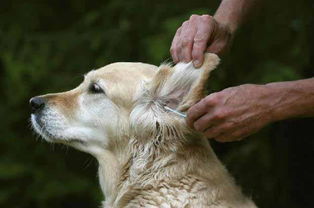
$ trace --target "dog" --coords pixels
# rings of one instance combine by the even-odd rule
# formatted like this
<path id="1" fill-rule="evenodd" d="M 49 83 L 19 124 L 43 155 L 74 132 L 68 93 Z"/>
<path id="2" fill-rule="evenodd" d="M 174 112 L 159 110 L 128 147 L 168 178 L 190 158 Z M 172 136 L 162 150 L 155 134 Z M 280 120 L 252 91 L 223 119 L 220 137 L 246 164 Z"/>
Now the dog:
<path id="1" fill-rule="evenodd" d="M 159 67 L 153 65 L 141 63 L 114 63 L 88 73 L 81 84 L 74 89 L 63 93 L 49 94 L 32 98 L 30 104 L 32 109 L 31 120 L 32 125 L 36 132 L 49 142 L 65 144 L 93 155 L 99 163 L 99 180 L 102 191 L 106 199 L 102 204 L 102 208 L 135 208 L 139 207 L 156 208 L 256 208 L 254 202 L 243 194 L 225 168 L 217 158 L 208 141 L 203 136 L 187 126 L 185 119 L 165 109 L 165 106 L 185 112 L 194 104 L 204 97 L 204 87 L 210 73 L 219 63 L 219 58 L 214 54 L 206 54 L 204 63 L 200 69 L 194 68 L 192 63 L 179 63 L 174 66 L 164 64 Z"/>

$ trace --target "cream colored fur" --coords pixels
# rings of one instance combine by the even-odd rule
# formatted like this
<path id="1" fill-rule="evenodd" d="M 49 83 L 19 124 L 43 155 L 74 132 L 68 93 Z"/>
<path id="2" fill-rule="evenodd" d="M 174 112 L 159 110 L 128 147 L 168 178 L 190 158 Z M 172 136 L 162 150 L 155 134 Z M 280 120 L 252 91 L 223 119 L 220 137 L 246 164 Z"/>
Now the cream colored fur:
<path id="1" fill-rule="evenodd" d="M 158 68 L 152 65 L 137 63 L 119 63 L 111 64 L 87 74 L 83 83 L 73 90 L 66 92 L 41 96 L 46 100 L 45 108 L 31 115 L 34 129 L 48 141 L 62 143 L 91 154 L 99 161 L 99 179 L 102 190 L 106 199 L 103 203 L 104 208 L 136 207 L 159 208 L 252 208 L 256 207 L 250 199 L 244 196 L 224 167 L 216 157 L 207 140 L 197 133 L 187 127 L 184 119 L 164 109 L 165 105 L 184 111 L 203 97 L 204 86 L 210 73 L 219 63 L 218 57 L 213 54 L 207 54 L 204 65 L 199 69 L 195 69 L 191 63 L 186 64 L 180 63 L 173 67 L 164 64 Z M 104 91 L 95 93 L 91 89 L 95 84 Z"/>

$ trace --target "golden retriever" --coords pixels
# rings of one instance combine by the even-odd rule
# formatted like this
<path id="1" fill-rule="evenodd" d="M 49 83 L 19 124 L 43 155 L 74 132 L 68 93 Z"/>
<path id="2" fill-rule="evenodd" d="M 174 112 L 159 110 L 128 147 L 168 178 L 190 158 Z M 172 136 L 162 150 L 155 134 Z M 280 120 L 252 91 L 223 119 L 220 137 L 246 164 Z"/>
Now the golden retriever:
<path id="1" fill-rule="evenodd" d="M 217 158 L 206 139 L 186 125 L 185 119 L 165 109 L 165 105 L 178 110 L 185 111 L 203 97 L 204 86 L 210 72 L 219 64 L 219 58 L 213 54 L 206 54 L 203 66 L 199 69 L 195 69 L 192 63 L 180 63 L 174 66 L 165 65 L 157 66 L 141 63 L 114 63 L 88 73 L 85 77 L 83 83 L 73 90 L 61 93 L 49 94 L 32 98 L 30 102 L 32 110 L 31 121 L 36 132 L 49 142 L 61 143 L 91 154 L 99 161 L 99 179 L 101 187 L 106 199 L 103 203 L 103 208 L 118 208 L 122 207 L 133 208 L 141 207 L 156 208 L 255 208 L 254 203 L 242 193 L 224 167 Z"/>

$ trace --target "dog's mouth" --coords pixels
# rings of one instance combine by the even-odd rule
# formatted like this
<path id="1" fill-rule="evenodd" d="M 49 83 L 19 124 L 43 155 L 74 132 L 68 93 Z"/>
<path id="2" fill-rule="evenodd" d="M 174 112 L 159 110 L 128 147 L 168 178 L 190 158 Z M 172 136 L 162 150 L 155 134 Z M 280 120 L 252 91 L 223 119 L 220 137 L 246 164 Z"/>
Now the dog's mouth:
<path id="1" fill-rule="evenodd" d="M 32 127 L 36 133 L 43 137 L 46 141 L 51 142 L 53 142 L 54 138 L 54 136 L 48 131 L 44 122 L 42 121 L 41 116 L 42 115 L 38 115 L 33 113 L 31 115 L 31 121 Z"/>
<path id="2" fill-rule="evenodd" d="M 31 122 L 32 126 L 36 133 L 43 137 L 46 141 L 54 143 L 59 143 L 69 145 L 76 143 L 82 144 L 85 143 L 81 140 L 76 138 L 61 138 L 63 137 L 59 135 L 55 135 L 55 134 L 51 132 L 50 128 L 47 127 L 47 124 L 42 117 L 42 115 L 32 114 L 31 115 Z"/>

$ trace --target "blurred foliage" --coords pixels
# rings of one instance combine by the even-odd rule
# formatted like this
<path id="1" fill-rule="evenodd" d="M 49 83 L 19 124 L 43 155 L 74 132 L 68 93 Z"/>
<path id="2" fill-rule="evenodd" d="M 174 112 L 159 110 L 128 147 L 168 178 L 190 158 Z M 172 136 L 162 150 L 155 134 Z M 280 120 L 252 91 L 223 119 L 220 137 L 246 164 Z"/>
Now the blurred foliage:
<path id="1" fill-rule="evenodd" d="M 211 1 L 193 0 L 155 1 L 133 0 L 129 1 L 117 0 L 100 1 L 74 0 L 39 1 L 3 0 L 0 9 L 0 105 L 0 115 L 1 119 L 0 132 L 0 207 L 24 208 L 33 207 L 49 208 L 58 207 L 97 207 L 102 199 L 97 177 L 97 163 L 89 155 L 61 146 L 48 144 L 39 139 L 30 131 L 28 104 L 29 98 L 36 95 L 70 89 L 82 81 L 82 75 L 92 69 L 117 61 L 138 61 L 158 64 L 166 60 L 170 61 L 169 48 L 176 29 L 192 14 L 213 13 L 221 1 L 215 0 Z M 314 24 L 310 25 L 313 18 L 313 3 L 309 0 L 279 0 L 275 1 L 267 0 L 261 3 L 258 10 L 241 29 L 236 36 L 232 50 L 223 60 L 222 66 L 214 72 L 209 84 L 212 91 L 245 83 L 263 83 L 304 78 L 313 74 L 313 44 L 312 39 Z M 251 195 L 260 207 L 300 207 L 291 195 L 291 179 L 288 173 L 288 146 L 280 123 L 271 125 L 241 143 L 223 144 L 213 143 L 217 152 L 247 194 Z M 314 194 L 308 190 L 303 190 L 308 194 Z"/>

